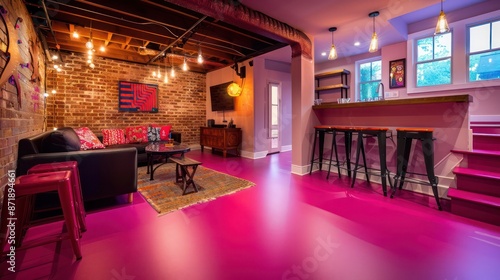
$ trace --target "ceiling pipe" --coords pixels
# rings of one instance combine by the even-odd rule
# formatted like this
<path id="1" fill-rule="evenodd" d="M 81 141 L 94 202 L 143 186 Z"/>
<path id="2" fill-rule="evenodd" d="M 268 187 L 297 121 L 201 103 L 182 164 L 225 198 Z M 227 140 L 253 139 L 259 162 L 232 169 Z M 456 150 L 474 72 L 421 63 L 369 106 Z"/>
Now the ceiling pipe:
<path id="1" fill-rule="evenodd" d="M 197 26 L 208 17 L 206 16 L 204 16 L 201 18 L 193 25 L 180 36 L 178 37 L 172 42 L 164 49 L 154 57 L 148 61 L 146 65 L 148 65 L 152 62 L 159 58 L 160 56 L 164 56 L 164 53 L 175 44 L 185 36 L 193 29 Z"/>
<path id="2" fill-rule="evenodd" d="M 271 38 L 280 42 L 290 44 L 292 51 L 292 57 L 294 57 L 302 55 L 309 59 L 312 59 L 312 44 L 309 38 L 303 32 L 292 27 L 287 24 L 270 17 L 258 11 L 253 10 L 234 0 L 164 0 L 167 2 L 175 4 L 182 7 L 190 9 L 213 18 L 248 30 L 267 37 Z"/>
<path id="3" fill-rule="evenodd" d="M 65 63 L 64 62 L 59 50 L 59 45 L 54 31 L 53 30 L 50 18 L 48 13 L 47 8 L 45 4 L 45 1 L 41 1 L 45 16 L 45 17 L 47 21 L 47 25 L 48 25 L 52 35 L 56 44 L 56 47 L 59 59 L 61 60 L 61 63 Z M 50 57 L 50 54 L 49 55 Z"/>

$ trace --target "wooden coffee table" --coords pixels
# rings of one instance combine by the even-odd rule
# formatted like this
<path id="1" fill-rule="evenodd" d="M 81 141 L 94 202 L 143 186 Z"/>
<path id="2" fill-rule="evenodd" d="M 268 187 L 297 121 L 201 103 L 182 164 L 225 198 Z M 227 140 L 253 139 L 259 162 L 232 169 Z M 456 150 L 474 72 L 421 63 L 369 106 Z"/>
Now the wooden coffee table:
<path id="1" fill-rule="evenodd" d="M 154 173 L 157 168 L 168 162 L 168 158 L 174 155 L 179 155 L 182 157 L 185 153 L 191 151 L 188 145 L 182 144 L 178 144 L 170 145 L 165 142 L 154 142 L 149 144 L 145 149 L 147 156 L 147 174 L 150 174 L 150 180 L 154 180 Z M 159 159 L 164 159 L 164 161 L 159 163 L 158 165 L 154 166 L 155 160 Z"/>

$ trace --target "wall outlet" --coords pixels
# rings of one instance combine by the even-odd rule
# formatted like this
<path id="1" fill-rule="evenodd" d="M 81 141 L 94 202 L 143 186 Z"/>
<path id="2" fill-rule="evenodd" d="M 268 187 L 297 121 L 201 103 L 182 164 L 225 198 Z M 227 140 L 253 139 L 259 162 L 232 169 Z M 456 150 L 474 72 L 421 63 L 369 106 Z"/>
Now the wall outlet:
<path id="1" fill-rule="evenodd" d="M 391 91 L 389 92 L 385 92 L 385 98 L 397 98 L 399 96 L 399 92 L 397 91 Z"/>

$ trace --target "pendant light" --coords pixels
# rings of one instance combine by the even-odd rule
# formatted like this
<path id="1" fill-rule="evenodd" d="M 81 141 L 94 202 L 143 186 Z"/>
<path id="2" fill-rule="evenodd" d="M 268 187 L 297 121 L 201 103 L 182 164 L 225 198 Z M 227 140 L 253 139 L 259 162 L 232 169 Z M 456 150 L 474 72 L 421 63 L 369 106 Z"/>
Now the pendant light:
<path id="1" fill-rule="evenodd" d="M 441 0 L 441 8 L 436 27 L 434 35 L 446 33 L 450 32 L 450 31 L 446 17 L 446 16 L 443 10 L 443 0 Z"/>
<path id="2" fill-rule="evenodd" d="M 201 48 L 201 46 L 199 46 L 198 51 L 198 55 L 197 60 L 198 64 L 202 64 L 203 62 L 203 58 Z"/>
<path id="3" fill-rule="evenodd" d="M 184 61 L 182 65 L 182 69 L 183 71 L 187 71 L 188 69 L 187 60 L 186 62 L 186 57 L 184 57 Z"/>
<path id="4" fill-rule="evenodd" d="M 379 14 L 378 10 L 369 14 L 369 17 L 373 18 L 373 32 L 369 48 L 369 52 L 374 52 L 378 51 L 378 38 L 375 29 L 375 16 L 376 18 Z"/>
<path id="5" fill-rule="evenodd" d="M 329 30 L 331 32 L 332 38 L 332 43 L 328 58 L 328 60 L 333 60 L 337 59 L 338 56 L 336 48 L 334 44 L 334 40 L 333 33 L 338 29 L 335 27 L 330 27 Z"/>

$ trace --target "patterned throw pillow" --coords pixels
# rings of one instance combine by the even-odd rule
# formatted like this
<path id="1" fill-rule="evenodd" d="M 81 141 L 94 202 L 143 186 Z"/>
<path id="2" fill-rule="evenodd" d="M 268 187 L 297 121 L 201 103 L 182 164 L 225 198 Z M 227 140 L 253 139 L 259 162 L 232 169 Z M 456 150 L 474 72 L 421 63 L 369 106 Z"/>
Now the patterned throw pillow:
<path id="1" fill-rule="evenodd" d="M 125 131 L 126 139 L 128 143 L 135 143 L 148 142 L 147 127 L 145 126 L 137 126 L 135 127 L 127 127 Z"/>
<path id="2" fill-rule="evenodd" d="M 103 144 L 106 146 L 118 144 L 124 144 L 126 143 L 124 131 L 123 129 L 102 129 L 103 139 Z"/>
<path id="3" fill-rule="evenodd" d="M 160 141 L 160 127 L 150 127 L 152 126 L 148 127 L 148 141 L 151 142 L 155 142 Z"/>
<path id="4" fill-rule="evenodd" d="M 102 149 L 106 147 L 100 142 L 100 141 L 94 133 L 87 127 L 80 127 L 82 128 L 78 128 L 74 129 L 80 141 L 80 149 L 82 150 L 97 149 Z"/>

